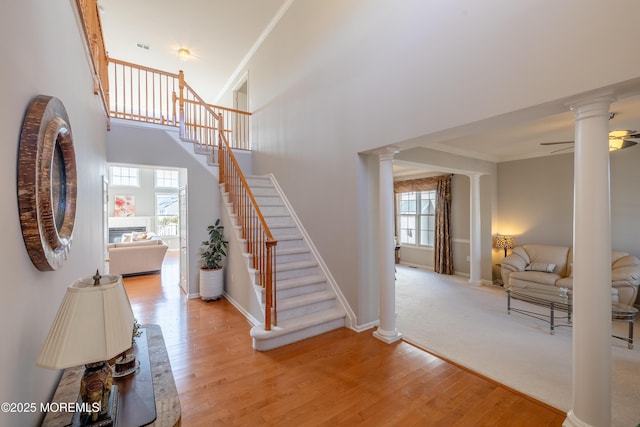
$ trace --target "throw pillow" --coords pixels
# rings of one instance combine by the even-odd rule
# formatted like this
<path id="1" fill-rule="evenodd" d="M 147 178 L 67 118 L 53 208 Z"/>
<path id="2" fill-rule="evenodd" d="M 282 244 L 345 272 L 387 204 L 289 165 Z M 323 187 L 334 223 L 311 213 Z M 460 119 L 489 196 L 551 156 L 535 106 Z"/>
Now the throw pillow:
<path id="1" fill-rule="evenodd" d="M 529 264 L 525 267 L 526 272 L 527 271 L 534 271 L 549 272 L 553 272 L 555 268 L 555 264 L 551 263 L 547 264 L 547 263 L 534 262 Z"/>
<path id="2" fill-rule="evenodd" d="M 133 241 L 137 241 L 146 240 L 147 238 L 147 233 L 145 232 L 134 232 L 133 235 Z"/>
<path id="3" fill-rule="evenodd" d="M 130 233 L 124 233 L 121 238 L 121 242 L 124 243 L 133 241 L 132 240 L 132 234 Z"/>

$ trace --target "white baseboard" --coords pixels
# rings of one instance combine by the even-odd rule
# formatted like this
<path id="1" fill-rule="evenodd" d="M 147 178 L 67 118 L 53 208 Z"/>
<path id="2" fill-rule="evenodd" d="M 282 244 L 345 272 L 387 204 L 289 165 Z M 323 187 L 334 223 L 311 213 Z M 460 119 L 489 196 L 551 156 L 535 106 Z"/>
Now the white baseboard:
<path id="1" fill-rule="evenodd" d="M 247 319 L 252 326 L 255 326 L 260 324 L 263 323 L 259 321 L 253 316 L 248 312 L 239 304 L 225 292 L 223 295 L 225 299 L 226 299 Z"/>
<path id="2" fill-rule="evenodd" d="M 366 331 L 378 326 L 379 326 L 379 321 L 377 320 L 372 322 L 371 322 L 361 325 L 356 325 L 350 328 L 351 329 L 358 333 Z"/>

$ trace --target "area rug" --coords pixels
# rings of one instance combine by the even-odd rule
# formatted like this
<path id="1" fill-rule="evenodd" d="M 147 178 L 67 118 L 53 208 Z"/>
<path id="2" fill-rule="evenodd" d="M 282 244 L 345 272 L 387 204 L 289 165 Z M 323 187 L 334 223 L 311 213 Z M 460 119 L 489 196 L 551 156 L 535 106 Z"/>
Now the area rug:
<path id="1" fill-rule="evenodd" d="M 505 290 L 500 287 L 471 285 L 466 278 L 458 276 L 445 276 L 406 266 L 398 266 L 396 276 L 396 297 L 397 327 L 406 340 L 422 348 L 566 412 L 570 409 L 572 396 L 572 328 L 558 327 L 554 335 L 549 335 L 549 323 L 517 313 L 507 314 Z M 640 339 L 636 340 L 634 349 L 628 349 L 626 342 L 612 338 L 612 410 L 614 427 L 637 426 L 640 422 Z M 623 322 L 611 322 L 614 335 L 627 336 L 628 325 Z M 513 304 L 524 304 L 523 308 L 536 310 L 535 306 L 516 300 Z M 640 337 L 640 328 L 637 320 L 633 336 Z"/>

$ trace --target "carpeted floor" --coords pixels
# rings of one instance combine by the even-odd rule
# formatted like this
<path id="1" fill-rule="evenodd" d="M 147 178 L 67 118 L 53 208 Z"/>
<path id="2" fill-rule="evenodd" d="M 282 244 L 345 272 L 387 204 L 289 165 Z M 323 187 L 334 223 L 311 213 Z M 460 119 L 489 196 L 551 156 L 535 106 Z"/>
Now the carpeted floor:
<path id="1" fill-rule="evenodd" d="M 549 334 L 548 323 L 517 313 L 507 314 L 505 293 L 502 287 L 484 286 L 478 287 L 470 285 L 467 279 L 459 276 L 445 276 L 405 266 L 397 266 L 396 295 L 397 327 L 405 339 L 425 349 L 562 410 L 567 411 L 571 408 L 572 390 L 572 328 L 559 326 L 553 336 Z M 636 426 L 640 421 L 640 339 L 630 351 L 625 341 L 611 338 L 613 362 L 612 371 L 613 425 L 623 427 Z M 623 322 L 612 322 L 614 335 L 627 336 L 628 325 Z M 513 304 L 526 309 L 545 310 L 516 300 Z M 640 337 L 640 319 L 634 327 L 634 337 Z"/>

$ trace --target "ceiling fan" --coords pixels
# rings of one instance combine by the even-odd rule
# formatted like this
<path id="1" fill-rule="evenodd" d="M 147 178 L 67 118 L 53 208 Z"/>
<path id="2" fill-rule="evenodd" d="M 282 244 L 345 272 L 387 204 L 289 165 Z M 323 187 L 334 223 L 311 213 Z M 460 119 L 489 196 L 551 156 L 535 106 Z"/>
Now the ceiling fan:
<path id="1" fill-rule="evenodd" d="M 638 131 L 632 130 L 615 130 L 610 132 L 609 133 L 609 151 L 614 151 L 630 147 L 635 145 L 639 142 L 633 141 L 640 138 L 640 133 L 635 133 Z M 545 146 L 567 144 L 574 144 L 574 141 L 562 141 L 558 142 L 545 142 L 539 144 Z M 570 149 L 573 147 L 565 147 L 558 150 L 553 151 L 550 153 L 554 153 Z"/>

